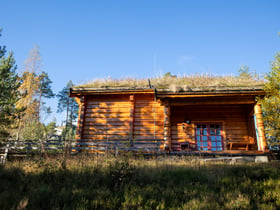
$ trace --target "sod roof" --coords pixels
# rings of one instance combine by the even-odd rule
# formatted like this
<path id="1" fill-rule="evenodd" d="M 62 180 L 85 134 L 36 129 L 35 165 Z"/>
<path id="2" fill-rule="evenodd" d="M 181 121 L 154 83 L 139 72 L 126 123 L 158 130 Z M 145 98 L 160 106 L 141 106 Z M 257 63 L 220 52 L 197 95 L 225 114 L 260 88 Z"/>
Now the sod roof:
<path id="1" fill-rule="evenodd" d="M 98 91 L 107 90 L 131 90 L 155 88 L 159 91 L 178 92 L 208 91 L 215 91 L 238 90 L 261 90 L 266 82 L 256 76 L 239 77 L 241 76 L 220 76 L 208 74 L 195 74 L 193 75 L 181 76 L 177 76 L 167 75 L 158 77 L 141 79 L 133 78 L 114 79 L 110 78 L 102 79 L 96 79 L 77 86 L 74 89 L 82 91 L 83 90 L 94 90 Z"/>

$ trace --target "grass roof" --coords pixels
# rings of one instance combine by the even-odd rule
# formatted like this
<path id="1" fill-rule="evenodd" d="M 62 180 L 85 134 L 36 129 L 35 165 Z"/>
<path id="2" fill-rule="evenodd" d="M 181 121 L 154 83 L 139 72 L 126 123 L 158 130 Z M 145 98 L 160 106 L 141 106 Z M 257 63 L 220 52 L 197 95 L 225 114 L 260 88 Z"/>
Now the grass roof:
<path id="1" fill-rule="evenodd" d="M 264 86 L 265 80 L 256 75 L 243 75 L 235 76 L 231 75 L 223 76 L 208 74 L 198 74 L 179 76 L 172 75 L 169 73 L 165 74 L 165 75 L 152 78 L 143 78 L 141 79 L 133 78 L 111 79 L 113 78 L 97 79 L 93 80 L 77 86 L 75 87 L 80 88 L 99 88 L 118 87 L 145 88 L 149 87 L 149 79 L 152 86 L 158 89 L 164 89 L 172 91 L 177 91 L 182 90 L 186 91 L 191 88 L 199 88 L 206 89 L 210 87 L 247 87 Z"/>

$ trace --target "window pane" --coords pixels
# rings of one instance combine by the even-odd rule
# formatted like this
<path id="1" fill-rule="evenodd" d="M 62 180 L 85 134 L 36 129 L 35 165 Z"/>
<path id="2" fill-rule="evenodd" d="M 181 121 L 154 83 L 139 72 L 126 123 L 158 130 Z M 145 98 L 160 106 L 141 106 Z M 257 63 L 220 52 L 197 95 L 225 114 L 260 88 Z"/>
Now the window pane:
<path id="1" fill-rule="evenodd" d="M 203 129 L 203 135 L 207 135 L 207 129 Z"/>
<path id="2" fill-rule="evenodd" d="M 200 124 L 196 124 L 196 142 L 198 150 L 207 151 L 211 150 L 214 151 L 221 151 L 222 149 L 222 135 L 221 137 L 222 131 L 222 125 L 217 123 L 198 123 Z M 210 148 L 212 149 L 207 149 Z"/>

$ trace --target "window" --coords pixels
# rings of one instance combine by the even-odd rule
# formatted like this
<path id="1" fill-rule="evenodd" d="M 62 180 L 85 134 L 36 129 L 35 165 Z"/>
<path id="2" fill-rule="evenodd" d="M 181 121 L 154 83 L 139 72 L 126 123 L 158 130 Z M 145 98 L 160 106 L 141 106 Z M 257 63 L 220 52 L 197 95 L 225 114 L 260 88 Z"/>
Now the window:
<path id="1" fill-rule="evenodd" d="M 195 133 L 196 131 L 196 141 L 198 150 L 203 151 L 220 151 L 223 149 L 222 140 L 222 125 L 218 123 L 197 123 Z"/>

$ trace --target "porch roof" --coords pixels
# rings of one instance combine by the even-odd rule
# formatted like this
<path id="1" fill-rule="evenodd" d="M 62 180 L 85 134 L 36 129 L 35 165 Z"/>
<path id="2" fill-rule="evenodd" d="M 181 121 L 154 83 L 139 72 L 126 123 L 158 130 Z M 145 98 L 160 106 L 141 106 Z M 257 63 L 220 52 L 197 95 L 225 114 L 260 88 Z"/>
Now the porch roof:
<path id="1" fill-rule="evenodd" d="M 192 97 L 200 97 L 221 96 L 264 96 L 265 94 L 264 87 L 262 86 L 246 87 L 215 87 L 211 86 L 213 87 L 202 87 L 190 88 L 187 90 L 179 90 L 175 91 L 165 90 L 158 90 L 157 94 L 158 98 L 171 98 Z"/>

